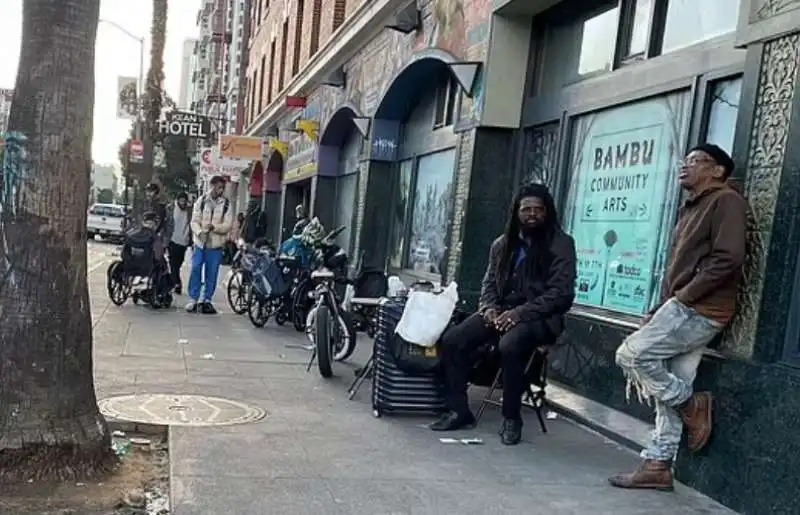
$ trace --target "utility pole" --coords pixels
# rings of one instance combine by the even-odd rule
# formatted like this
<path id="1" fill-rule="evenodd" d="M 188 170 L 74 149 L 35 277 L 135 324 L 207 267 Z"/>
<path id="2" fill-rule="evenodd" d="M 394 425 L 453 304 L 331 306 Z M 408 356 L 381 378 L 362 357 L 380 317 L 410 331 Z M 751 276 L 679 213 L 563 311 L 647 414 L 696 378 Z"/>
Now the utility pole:
<path id="1" fill-rule="evenodd" d="M 137 117 L 135 121 L 135 131 L 136 139 L 143 142 L 143 134 L 144 106 L 143 102 L 145 85 L 144 74 L 145 39 L 134 34 L 119 24 L 110 20 L 100 19 L 99 22 L 108 24 L 123 34 L 136 41 L 139 45 L 139 66 L 137 100 Z M 130 159 L 128 159 L 123 168 L 123 179 L 124 183 L 123 200 L 126 210 L 130 208 L 129 190 L 130 188 Z M 130 149 L 127 149 L 126 155 L 129 155 Z"/>

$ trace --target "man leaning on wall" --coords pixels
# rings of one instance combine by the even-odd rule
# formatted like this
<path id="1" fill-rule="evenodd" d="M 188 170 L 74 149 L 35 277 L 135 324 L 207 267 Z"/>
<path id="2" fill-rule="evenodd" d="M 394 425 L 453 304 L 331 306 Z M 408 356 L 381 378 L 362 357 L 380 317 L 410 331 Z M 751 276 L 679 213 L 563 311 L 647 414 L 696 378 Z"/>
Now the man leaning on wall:
<path id="1" fill-rule="evenodd" d="M 712 396 L 710 392 L 693 392 L 693 382 L 705 348 L 733 318 L 738 287 L 742 280 L 746 243 L 746 200 L 727 182 L 735 166 L 731 157 L 717 145 L 703 144 L 691 150 L 679 169 L 678 181 L 687 194 L 687 199 L 680 209 L 670 248 L 670 256 L 662 289 L 662 303 L 644 318 L 642 326 L 625 340 L 616 352 L 616 361 L 626 375 L 628 395 L 633 391 L 643 400 L 655 400 L 656 421 L 650 444 L 642 451 L 643 463 L 633 472 L 608 478 L 612 486 L 623 488 L 673 490 L 672 464 L 678 449 L 684 425 L 687 431 L 689 452 L 697 452 L 707 444 L 712 430 Z"/>

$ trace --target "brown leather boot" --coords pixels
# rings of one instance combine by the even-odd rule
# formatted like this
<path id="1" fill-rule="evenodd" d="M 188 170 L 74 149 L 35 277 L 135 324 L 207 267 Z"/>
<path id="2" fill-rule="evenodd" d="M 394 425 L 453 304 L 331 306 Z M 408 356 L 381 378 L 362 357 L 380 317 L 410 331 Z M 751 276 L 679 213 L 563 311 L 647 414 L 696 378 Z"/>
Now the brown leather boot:
<path id="1" fill-rule="evenodd" d="M 710 392 L 700 392 L 694 394 L 680 409 L 681 416 L 687 429 L 688 448 L 690 452 L 694 453 L 702 449 L 708 442 L 711 435 L 712 427 L 712 396 Z"/>
<path id="2" fill-rule="evenodd" d="M 633 473 L 616 475 L 609 478 L 609 483 L 615 487 L 629 489 L 651 489 L 663 491 L 674 491 L 674 485 L 671 467 L 672 463 L 668 461 L 644 460 L 640 465 Z"/>

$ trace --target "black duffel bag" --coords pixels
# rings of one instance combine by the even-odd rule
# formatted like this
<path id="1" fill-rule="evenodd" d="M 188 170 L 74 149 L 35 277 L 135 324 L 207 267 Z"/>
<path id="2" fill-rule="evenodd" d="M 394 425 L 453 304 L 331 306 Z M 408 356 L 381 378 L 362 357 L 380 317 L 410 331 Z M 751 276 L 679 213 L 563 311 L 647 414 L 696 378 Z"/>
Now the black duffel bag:
<path id="1" fill-rule="evenodd" d="M 408 342 L 397 333 L 394 333 L 391 338 L 389 347 L 396 366 L 400 370 L 405 373 L 411 375 L 427 374 L 436 372 L 439 367 L 441 359 L 440 341 L 434 347 L 425 347 Z M 457 306 L 443 334 L 452 327 L 460 323 L 470 315 Z"/>

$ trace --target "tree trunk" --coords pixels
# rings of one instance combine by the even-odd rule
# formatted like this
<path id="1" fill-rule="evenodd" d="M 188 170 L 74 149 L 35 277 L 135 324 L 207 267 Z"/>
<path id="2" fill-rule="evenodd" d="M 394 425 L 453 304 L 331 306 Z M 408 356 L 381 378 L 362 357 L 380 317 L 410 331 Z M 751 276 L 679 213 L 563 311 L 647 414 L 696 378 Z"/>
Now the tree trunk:
<path id="1" fill-rule="evenodd" d="M 157 139 L 158 131 L 158 121 L 160 117 L 163 104 L 164 60 L 163 61 L 166 35 L 168 0 L 153 0 L 152 24 L 151 29 L 151 46 L 150 67 L 148 71 L 146 83 L 147 106 L 146 111 L 148 134 L 153 140 Z"/>
<path id="2" fill-rule="evenodd" d="M 97 476 L 109 470 L 116 462 L 107 425 L 98 408 L 93 383 L 92 328 L 87 281 L 86 224 L 93 124 L 95 43 L 99 12 L 99 0 L 24 0 L 21 57 L 9 122 L 10 143 L 3 167 L 4 189 L 0 204 L 0 403 L 0 480 L 74 479 Z"/>

